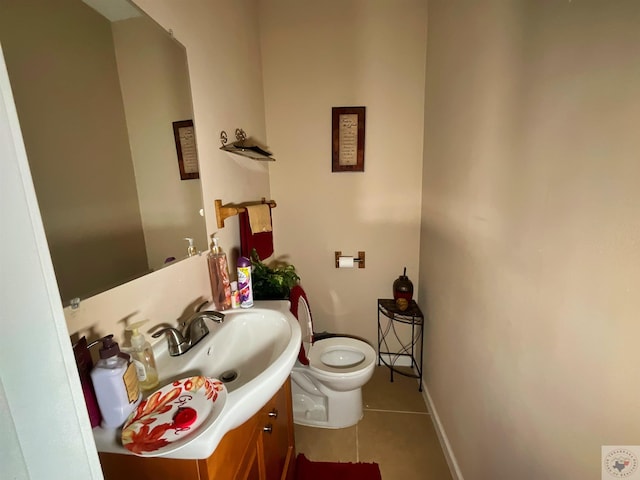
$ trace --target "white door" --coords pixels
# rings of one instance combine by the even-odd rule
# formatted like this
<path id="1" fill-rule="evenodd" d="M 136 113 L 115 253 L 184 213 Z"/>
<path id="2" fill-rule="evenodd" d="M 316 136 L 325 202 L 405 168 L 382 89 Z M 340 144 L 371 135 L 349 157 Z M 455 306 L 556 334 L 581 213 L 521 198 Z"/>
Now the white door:
<path id="1" fill-rule="evenodd" d="M 103 478 L 80 385 L 54 273 L 31 178 L 5 64 L 0 44 L 0 375 L 0 479 L 99 479 Z"/>

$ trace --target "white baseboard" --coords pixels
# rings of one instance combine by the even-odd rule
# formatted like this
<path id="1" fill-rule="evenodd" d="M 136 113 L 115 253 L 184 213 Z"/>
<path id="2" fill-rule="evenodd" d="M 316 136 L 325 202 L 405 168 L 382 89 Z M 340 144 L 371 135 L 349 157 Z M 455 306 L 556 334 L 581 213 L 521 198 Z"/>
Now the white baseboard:
<path id="1" fill-rule="evenodd" d="M 437 434 L 453 479 L 454 480 L 464 480 L 455 456 L 452 449 L 445 431 L 440 420 L 425 382 L 423 380 L 423 396 L 429 412 Z"/>

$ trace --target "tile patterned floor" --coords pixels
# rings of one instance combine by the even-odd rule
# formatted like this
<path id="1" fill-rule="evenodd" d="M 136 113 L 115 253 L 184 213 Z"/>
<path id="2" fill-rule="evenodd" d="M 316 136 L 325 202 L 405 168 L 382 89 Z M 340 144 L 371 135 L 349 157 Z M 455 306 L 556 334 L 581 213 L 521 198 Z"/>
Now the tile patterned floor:
<path id="1" fill-rule="evenodd" d="M 451 480 L 451 476 L 430 417 L 415 379 L 395 374 L 393 384 L 389 380 L 389 371 L 385 366 L 377 367 L 371 380 L 363 389 L 364 417 L 356 426 L 335 430 L 295 426 L 296 451 L 315 461 L 374 462 L 379 464 L 383 480 Z"/>

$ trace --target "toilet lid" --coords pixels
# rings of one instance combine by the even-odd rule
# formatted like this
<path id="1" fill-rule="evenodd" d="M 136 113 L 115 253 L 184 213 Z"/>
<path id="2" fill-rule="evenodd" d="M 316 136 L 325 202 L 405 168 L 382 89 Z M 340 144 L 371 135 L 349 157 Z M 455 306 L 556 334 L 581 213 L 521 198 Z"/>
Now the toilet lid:
<path id="1" fill-rule="evenodd" d="M 308 355 L 313 341 L 313 325 L 311 313 L 306 295 L 301 286 L 297 285 L 291 289 L 290 295 L 291 311 L 298 320 L 301 330 L 301 336 L 302 340 L 298 358 L 301 363 L 305 365 L 309 365 Z"/>

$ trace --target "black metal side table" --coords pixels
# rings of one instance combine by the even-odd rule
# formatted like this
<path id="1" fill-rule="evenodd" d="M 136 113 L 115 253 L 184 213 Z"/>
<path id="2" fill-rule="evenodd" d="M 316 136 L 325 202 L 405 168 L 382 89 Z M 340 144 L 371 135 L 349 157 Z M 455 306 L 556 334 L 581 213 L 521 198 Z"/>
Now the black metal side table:
<path id="1" fill-rule="evenodd" d="M 398 308 L 393 299 L 378 299 L 378 365 L 385 364 L 390 370 L 390 381 L 393 382 L 394 372 L 405 376 L 419 379 L 419 391 L 422 391 L 423 332 L 424 322 L 424 317 L 419 307 L 415 301 L 411 300 L 409 307 L 403 311 Z M 411 361 L 411 367 L 417 374 L 408 373 L 397 369 L 396 362 L 402 357 L 409 357 Z M 404 336 L 398 331 L 403 323 L 410 332 L 410 339 L 407 331 Z M 389 345 L 389 341 L 393 339 L 398 346 L 393 345 L 393 351 Z M 419 348 L 420 362 L 416 358 L 416 348 Z"/>

